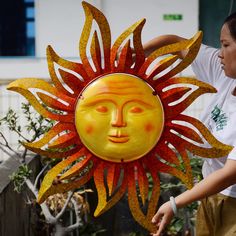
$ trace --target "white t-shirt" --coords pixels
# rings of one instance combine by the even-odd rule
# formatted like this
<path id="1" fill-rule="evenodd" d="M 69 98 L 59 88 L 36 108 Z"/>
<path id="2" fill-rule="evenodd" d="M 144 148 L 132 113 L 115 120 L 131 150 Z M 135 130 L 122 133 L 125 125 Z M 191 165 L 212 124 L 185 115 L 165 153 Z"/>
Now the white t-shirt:
<path id="1" fill-rule="evenodd" d="M 232 95 L 233 90 L 236 86 L 236 79 L 233 79 L 226 76 L 221 66 L 220 61 L 218 57 L 219 50 L 209 47 L 205 45 L 202 45 L 198 54 L 196 58 L 192 64 L 192 68 L 197 78 L 202 81 L 210 84 L 216 88 L 218 92 L 212 96 L 212 99 L 209 105 L 203 113 L 202 117 L 202 121 L 205 125 L 212 133 L 218 140 L 225 144 L 231 145 L 235 147 L 226 157 L 205 159 L 203 166 L 202 172 L 204 177 L 219 169 L 223 167 L 225 163 L 227 158 L 231 159 L 236 161 L 236 96 Z M 236 185 L 232 185 L 221 192 L 222 194 L 236 198 Z"/>

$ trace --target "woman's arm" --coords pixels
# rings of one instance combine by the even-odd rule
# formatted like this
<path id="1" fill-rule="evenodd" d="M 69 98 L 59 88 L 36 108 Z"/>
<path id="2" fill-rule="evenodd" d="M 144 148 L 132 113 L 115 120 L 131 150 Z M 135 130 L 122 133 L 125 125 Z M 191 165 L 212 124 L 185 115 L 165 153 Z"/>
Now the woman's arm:
<path id="1" fill-rule="evenodd" d="M 145 56 L 151 55 L 150 54 L 157 49 L 166 45 L 167 45 L 179 42 L 183 40 L 187 40 L 185 38 L 175 35 L 161 35 L 163 36 L 159 36 L 155 38 L 154 38 L 143 45 Z M 181 57 L 179 58 L 183 58 L 185 55 L 184 51 L 181 51 L 178 55 Z"/>
<path id="2" fill-rule="evenodd" d="M 177 208 L 181 208 L 195 201 L 197 201 L 209 196 L 215 194 L 236 183 L 236 160 L 227 160 L 227 161 L 224 167 L 214 172 L 194 186 L 191 190 L 188 190 L 176 197 L 175 200 Z M 171 207 L 170 202 L 167 202 L 161 206 L 153 218 L 151 222 L 157 225 L 157 232 L 152 236 L 160 236 L 162 231 L 164 230 L 165 226 L 169 224 L 173 216 L 173 211 Z"/>

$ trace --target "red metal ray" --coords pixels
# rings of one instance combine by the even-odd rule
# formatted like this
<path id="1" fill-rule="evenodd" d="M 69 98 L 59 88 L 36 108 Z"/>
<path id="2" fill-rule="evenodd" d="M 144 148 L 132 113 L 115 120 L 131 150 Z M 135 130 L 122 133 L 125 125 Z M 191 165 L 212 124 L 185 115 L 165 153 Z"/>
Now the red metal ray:
<path id="1" fill-rule="evenodd" d="M 86 17 L 86 19 L 83 30 L 81 35 L 79 47 L 80 55 L 82 62 L 87 73 L 88 75 L 89 73 L 90 78 L 94 78 L 96 75 L 91 66 L 86 53 L 89 40 L 89 38 L 93 21 L 95 21 L 97 24 L 100 30 L 102 39 L 102 45 L 104 57 L 104 72 L 110 71 L 110 61 L 111 37 L 110 28 L 106 18 L 105 17 L 101 12 L 90 4 L 86 2 L 82 2 L 82 3 Z"/>
<path id="2" fill-rule="evenodd" d="M 72 90 L 74 94 L 71 94 L 71 96 L 76 97 L 78 97 L 78 94 L 84 89 L 85 85 L 84 78 L 79 78 L 73 74 L 64 70 L 60 68 L 58 70 L 60 74 L 62 79 L 69 87 Z"/>
<path id="3" fill-rule="evenodd" d="M 58 137 L 58 138 L 48 145 L 49 148 L 66 148 L 72 146 L 70 145 L 81 144 L 81 142 L 77 133 L 73 132 L 70 133 L 64 134 L 63 135 Z"/>
<path id="4" fill-rule="evenodd" d="M 117 203 L 125 193 L 127 186 L 126 178 L 126 174 L 124 171 L 124 177 L 122 182 L 117 191 L 112 196 L 112 198 L 110 198 L 110 194 L 106 191 L 105 183 L 109 182 L 105 179 L 104 172 L 107 168 L 108 167 L 106 162 L 100 161 L 99 165 L 98 166 L 94 172 L 94 180 L 98 194 L 98 202 L 97 207 L 94 213 L 94 216 L 98 216 L 100 215 L 109 209 Z M 112 165 L 116 165 L 115 163 Z"/>
<path id="5" fill-rule="evenodd" d="M 39 97 L 46 106 L 50 107 L 59 111 L 73 112 L 74 110 L 74 102 L 67 105 L 66 105 L 59 101 L 53 98 L 52 97 L 40 92 L 37 92 L 38 97 Z"/>
<path id="6" fill-rule="evenodd" d="M 90 50 L 91 57 L 96 69 L 96 73 L 100 75 L 102 72 L 102 59 L 100 46 L 97 34 L 97 32 L 95 31 L 93 36 Z"/>
<path id="7" fill-rule="evenodd" d="M 118 180 L 122 181 L 121 174 L 122 174 L 121 170 L 121 166 L 119 165 L 114 165 L 113 163 L 109 165 L 107 171 L 107 184 L 110 197 L 111 196 L 117 188 L 119 183 Z"/>
<path id="8" fill-rule="evenodd" d="M 63 193 L 70 190 L 77 188 L 79 188 L 85 184 L 90 180 L 97 165 L 97 160 L 96 158 L 92 158 L 92 160 L 93 166 L 91 167 L 89 172 L 85 172 L 85 174 L 81 176 L 78 177 L 78 179 L 71 181 L 60 181 L 59 178 L 59 174 L 67 167 L 77 159 L 79 158 L 78 155 L 80 151 L 82 155 L 84 154 L 81 150 L 75 154 L 62 161 L 55 166 L 50 170 L 47 173 L 41 185 L 41 187 L 39 191 L 38 202 L 40 204 L 45 201 L 46 198 L 51 195 L 55 194 L 59 192 Z"/>
<path id="9" fill-rule="evenodd" d="M 72 177 L 79 176 L 85 168 L 87 168 L 86 172 L 90 171 L 91 167 L 89 166 L 91 162 L 92 158 L 92 156 L 91 154 L 86 152 L 86 153 L 83 154 L 85 155 L 80 157 L 77 159 L 81 158 L 85 158 L 81 160 L 80 160 L 70 168 L 66 172 L 61 175 L 59 179 L 62 180 L 68 179 Z"/>

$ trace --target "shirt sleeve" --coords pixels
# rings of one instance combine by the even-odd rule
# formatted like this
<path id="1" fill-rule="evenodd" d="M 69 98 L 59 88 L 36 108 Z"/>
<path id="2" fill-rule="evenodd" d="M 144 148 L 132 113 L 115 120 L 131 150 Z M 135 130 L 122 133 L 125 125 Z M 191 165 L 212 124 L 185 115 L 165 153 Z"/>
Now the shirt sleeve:
<path id="1" fill-rule="evenodd" d="M 216 82 L 221 75 L 223 70 L 222 70 L 220 62 L 220 58 L 218 57 L 219 51 L 219 49 L 216 49 L 202 44 L 199 51 L 197 56 L 193 62 L 192 65 L 193 72 L 194 72 L 197 78 L 197 79 L 210 84 L 213 86 L 217 83 Z"/>
<path id="2" fill-rule="evenodd" d="M 229 154 L 227 158 L 227 159 L 236 160 L 236 148 L 234 145 L 234 147 L 230 153 Z"/>

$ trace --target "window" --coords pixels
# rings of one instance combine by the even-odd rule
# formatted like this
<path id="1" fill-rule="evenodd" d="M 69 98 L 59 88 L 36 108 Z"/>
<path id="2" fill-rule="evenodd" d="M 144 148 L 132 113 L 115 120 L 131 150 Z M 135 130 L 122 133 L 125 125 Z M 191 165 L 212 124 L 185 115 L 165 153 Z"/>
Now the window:
<path id="1" fill-rule="evenodd" d="M 10 1 L 6 0 L 2 1 L 0 11 L 0 36 L 1 34 L 0 43 L 0 56 L 35 56 L 35 23 L 34 18 L 35 20 L 34 7 L 34 0 L 12 0 Z"/>
<path id="2" fill-rule="evenodd" d="M 199 2 L 200 4 L 199 27 L 203 32 L 203 43 L 214 47 L 220 47 L 220 31 L 224 20 L 227 16 L 227 15 L 232 13 L 236 11 L 236 2 L 233 0 L 228 1 L 216 0 L 200 0 Z"/>

